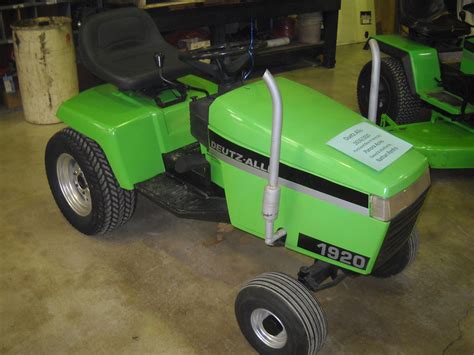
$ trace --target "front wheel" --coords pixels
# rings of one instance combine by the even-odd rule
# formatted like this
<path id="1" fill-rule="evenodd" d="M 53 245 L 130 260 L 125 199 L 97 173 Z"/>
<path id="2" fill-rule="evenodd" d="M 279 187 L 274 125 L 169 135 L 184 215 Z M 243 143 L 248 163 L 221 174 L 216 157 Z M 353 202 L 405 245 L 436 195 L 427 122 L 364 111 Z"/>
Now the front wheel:
<path id="1" fill-rule="evenodd" d="M 136 191 L 122 189 L 119 185 L 104 153 L 97 143 L 72 129 L 66 128 L 53 136 L 47 144 L 45 156 L 46 173 L 53 196 L 60 210 L 71 225 L 81 232 L 88 235 L 103 234 L 112 230 L 122 225 L 130 219 L 134 211 L 136 202 Z"/>
<path id="2" fill-rule="evenodd" d="M 327 335 L 327 322 L 321 306 L 308 290 L 299 282 L 287 275 L 282 273 L 273 272 L 263 274 L 247 283 L 238 294 L 235 304 L 235 313 L 241 331 L 251 345 L 261 354 L 316 354 L 322 347 Z"/>
<path id="3" fill-rule="evenodd" d="M 419 245 L 419 239 L 417 230 L 414 228 L 411 233 L 409 238 L 398 252 L 395 254 L 383 264 L 372 272 L 372 275 L 379 278 L 386 278 L 397 275 L 405 270 L 415 259 L 418 251 Z"/>

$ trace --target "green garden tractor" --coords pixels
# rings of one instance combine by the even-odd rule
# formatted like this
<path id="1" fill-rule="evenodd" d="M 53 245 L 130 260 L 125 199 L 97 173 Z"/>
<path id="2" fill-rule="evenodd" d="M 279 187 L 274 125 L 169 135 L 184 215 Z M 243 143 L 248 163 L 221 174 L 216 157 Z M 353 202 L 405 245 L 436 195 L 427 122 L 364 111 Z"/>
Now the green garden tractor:
<path id="1" fill-rule="evenodd" d="M 443 0 L 400 0 L 400 11 L 401 23 L 408 28 L 408 36 L 390 35 L 373 36 L 369 42 L 372 52 L 373 60 L 364 66 L 359 77 L 357 91 L 360 112 L 365 116 L 391 133 L 409 142 L 419 151 L 427 157 L 432 168 L 474 168 L 474 36 L 470 36 L 472 26 L 465 22 L 465 12 L 474 13 L 474 3 L 466 5 L 461 13 L 462 21 L 452 14 L 448 13 Z M 380 58 L 380 51 L 386 54 L 385 58 Z M 371 91 L 374 97 L 370 97 Z"/>
<path id="2" fill-rule="evenodd" d="M 272 354 L 314 354 L 323 346 L 327 333 L 326 317 L 320 304 L 311 293 L 335 285 L 347 276 L 369 275 L 388 277 L 402 272 L 415 257 L 419 242 L 415 225 L 430 185 L 428 160 L 409 145 L 329 98 L 307 87 L 283 78 L 275 78 L 267 71 L 262 79 L 247 83 L 242 81 L 242 74 L 258 45 L 229 44 L 181 53 L 164 41 L 151 17 L 137 8 L 124 8 L 100 13 L 90 17 L 80 29 L 79 46 L 81 59 L 87 69 L 107 83 L 83 92 L 62 104 L 57 115 L 68 127 L 53 135 L 46 148 L 45 161 L 48 180 L 54 197 L 65 218 L 79 231 L 88 235 L 108 233 L 129 221 L 134 211 L 138 192 L 179 217 L 228 223 L 265 241 L 270 247 L 284 247 L 312 258 L 316 262 L 301 268 L 296 279 L 280 272 L 270 272 L 260 275 L 243 286 L 236 298 L 235 315 L 244 336 L 258 352 Z"/>

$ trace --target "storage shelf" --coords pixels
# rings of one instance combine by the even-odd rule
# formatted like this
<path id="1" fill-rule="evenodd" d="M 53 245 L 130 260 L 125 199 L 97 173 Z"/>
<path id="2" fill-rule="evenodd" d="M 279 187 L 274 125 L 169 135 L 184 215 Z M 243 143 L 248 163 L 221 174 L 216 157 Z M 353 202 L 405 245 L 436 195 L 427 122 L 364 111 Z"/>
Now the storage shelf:
<path id="1" fill-rule="evenodd" d="M 0 5 L 0 11 L 5 10 L 14 10 L 18 9 L 35 7 L 56 5 L 63 3 L 72 3 L 80 1 L 78 0 L 46 0 L 44 1 L 35 1 L 22 3 L 6 5 Z"/>
<path id="2" fill-rule="evenodd" d="M 303 50 L 307 50 L 315 48 L 319 48 L 324 46 L 324 41 L 321 42 L 316 44 L 298 43 L 300 42 L 291 43 L 287 45 L 267 48 L 258 51 L 258 55 L 261 56 L 273 55 L 278 53 L 281 52 L 285 52 L 285 53 Z"/>

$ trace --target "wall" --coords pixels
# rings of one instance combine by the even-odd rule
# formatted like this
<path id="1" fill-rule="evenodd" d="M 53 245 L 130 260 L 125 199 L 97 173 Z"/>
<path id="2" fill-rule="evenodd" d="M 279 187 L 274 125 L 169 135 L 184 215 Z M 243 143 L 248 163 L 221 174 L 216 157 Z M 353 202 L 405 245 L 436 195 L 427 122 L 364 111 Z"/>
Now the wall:
<path id="1" fill-rule="evenodd" d="M 345 44 L 358 43 L 366 41 L 366 32 L 369 36 L 375 34 L 375 21 L 376 23 L 374 0 L 342 0 L 340 14 L 339 12 L 338 45 Z M 370 12 L 371 14 L 370 24 L 361 24 L 361 12 Z"/>
<path id="2" fill-rule="evenodd" d="M 397 23 L 396 14 L 397 0 L 375 0 L 376 22 L 377 34 L 393 34 L 397 32 Z"/>

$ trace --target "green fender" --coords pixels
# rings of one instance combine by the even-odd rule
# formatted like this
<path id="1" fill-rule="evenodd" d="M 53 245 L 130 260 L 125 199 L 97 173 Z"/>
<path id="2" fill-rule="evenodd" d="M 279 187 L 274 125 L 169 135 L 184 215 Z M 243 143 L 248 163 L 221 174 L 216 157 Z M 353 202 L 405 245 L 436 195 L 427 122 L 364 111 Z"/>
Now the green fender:
<path id="1" fill-rule="evenodd" d="M 460 116 L 460 107 L 452 105 L 450 103 L 437 99 L 433 94 L 444 91 L 443 87 L 438 83 L 441 79 L 441 71 L 437 50 L 398 35 L 381 35 L 371 37 L 378 41 L 381 52 L 400 59 L 404 67 L 406 75 L 411 92 L 437 110 L 441 109 L 441 114 L 446 117 Z M 466 113 L 474 113 L 474 108 L 472 105 L 468 104 L 466 108 Z M 470 70 L 468 58 L 464 64 L 464 72 Z M 464 53 L 468 52 L 466 48 Z"/>
<path id="2" fill-rule="evenodd" d="M 137 93 L 131 92 L 121 92 L 114 85 L 104 84 L 85 91 L 62 104 L 57 113 L 58 118 L 72 128 L 97 142 L 103 150 L 121 187 L 130 190 L 137 184 L 165 171 L 162 154 L 170 152 L 195 141 L 190 132 L 189 111 L 189 102 L 193 96 L 203 96 L 200 92 L 190 91 L 186 101 L 166 108 L 159 108 L 154 101 Z M 195 76 L 190 75 L 178 80 L 191 85 L 206 89 L 212 94 L 218 90 L 215 84 Z"/>
<path id="3" fill-rule="evenodd" d="M 440 66 L 437 52 L 434 48 L 426 46 L 399 35 L 379 35 L 371 37 L 378 41 L 381 52 L 400 59 L 404 67 L 411 90 L 413 94 L 419 94 L 441 90 L 436 80 L 441 80 Z"/>

